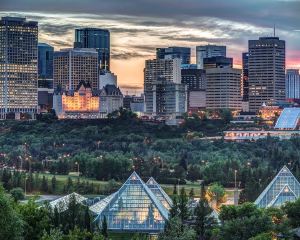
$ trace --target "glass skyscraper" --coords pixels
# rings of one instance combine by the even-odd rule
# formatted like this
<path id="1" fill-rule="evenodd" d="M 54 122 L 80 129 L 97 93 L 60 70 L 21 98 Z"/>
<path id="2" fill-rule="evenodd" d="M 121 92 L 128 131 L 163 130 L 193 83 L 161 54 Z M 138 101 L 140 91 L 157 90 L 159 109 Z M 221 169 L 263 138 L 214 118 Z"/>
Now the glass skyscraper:
<path id="1" fill-rule="evenodd" d="M 24 18 L 8 17 L 2 17 L 0 24 L 0 118 L 14 118 L 18 119 L 31 115 L 33 118 L 37 110 L 37 86 L 38 68 L 37 64 L 38 46 L 38 23 L 33 21 L 28 21 Z"/>
<path id="2" fill-rule="evenodd" d="M 221 56 L 226 57 L 226 46 L 208 45 L 204 45 L 206 46 L 197 46 L 196 49 L 196 61 L 198 68 L 203 69 L 204 69 L 204 65 L 203 60 L 204 58 L 208 58 Z"/>
<path id="3" fill-rule="evenodd" d="M 110 69 L 110 33 L 108 30 L 95 28 L 83 28 L 81 29 L 75 29 L 75 37 L 74 48 L 94 48 L 97 50 L 100 70 L 105 70 L 109 71 Z"/>
<path id="4" fill-rule="evenodd" d="M 181 64 L 190 64 L 191 53 L 191 49 L 186 47 L 169 47 L 167 48 L 157 48 L 156 51 L 156 58 L 159 59 L 173 59 L 177 58 L 181 59 Z"/>
<path id="5" fill-rule="evenodd" d="M 54 49 L 52 46 L 45 43 L 38 43 L 38 78 L 39 82 L 38 86 L 41 87 L 53 88 L 53 57 Z"/>

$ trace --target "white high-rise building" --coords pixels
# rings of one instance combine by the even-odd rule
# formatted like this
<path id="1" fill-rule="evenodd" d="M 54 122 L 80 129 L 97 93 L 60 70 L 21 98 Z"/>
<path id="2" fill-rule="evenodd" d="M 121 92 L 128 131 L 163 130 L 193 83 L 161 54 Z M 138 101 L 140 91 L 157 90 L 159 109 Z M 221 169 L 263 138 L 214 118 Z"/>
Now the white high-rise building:
<path id="1" fill-rule="evenodd" d="M 196 49 L 196 59 L 197 67 L 200 69 L 204 69 L 203 59 L 206 58 L 216 57 L 221 56 L 226 57 L 226 46 L 208 45 L 204 45 L 206 46 L 197 46 Z"/>
<path id="2" fill-rule="evenodd" d="M 158 79 L 163 78 L 168 81 L 172 81 L 171 82 L 180 84 L 181 82 L 181 59 L 177 58 L 173 59 L 162 59 L 146 60 L 145 64 L 144 75 L 144 87 L 149 84 L 155 83 Z"/>
<path id="3" fill-rule="evenodd" d="M 295 69 L 287 69 L 286 74 L 286 98 L 289 99 L 300 99 L 300 79 L 299 70 Z"/>

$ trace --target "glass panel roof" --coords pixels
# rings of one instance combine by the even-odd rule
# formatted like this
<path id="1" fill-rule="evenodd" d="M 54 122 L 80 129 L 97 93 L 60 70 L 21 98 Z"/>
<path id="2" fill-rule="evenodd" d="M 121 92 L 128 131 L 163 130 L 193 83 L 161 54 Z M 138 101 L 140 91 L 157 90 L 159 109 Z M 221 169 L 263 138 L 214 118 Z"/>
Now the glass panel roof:
<path id="1" fill-rule="evenodd" d="M 285 165 L 278 174 L 261 194 L 257 199 L 255 202 L 259 207 L 266 208 L 264 207 L 280 206 L 285 202 L 294 200 L 300 197 L 300 184 L 290 171 Z"/>
<path id="2" fill-rule="evenodd" d="M 154 178 L 151 177 L 147 182 L 146 184 L 148 187 L 161 202 L 165 208 L 167 208 L 169 211 L 172 205 L 172 201 L 168 195 L 166 193 L 154 179 Z"/>
<path id="3" fill-rule="evenodd" d="M 277 121 L 275 127 L 275 129 L 296 129 L 297 125 L 300 115 L 300 108 L 285 108 L 282 112 Z"/>
<path id="4" fill-rule="evenodd" d="M 102 221 L 105 215 L 107 221 L 108 229 L 118 231 L 118 230 L 127 231 L 152 232 L 161 232 L 164 228 L 165 222 L 168 218 L 168 211 L 135 172 L 133 173 L 119 190 L 111 196 L 107 197 L 105 201 L 101 201 L 100 206 L 97 211 L 99 210 L 96 220 L 101 228 Z"/>
<path id="5" fill-rule="evenodd" d="M 62 212 L 68 209 L 69 204 L 71 197 L 73 197 L 74 196 L 76 203 L 82 203 L 88 199 L 86 198 L 81 195 L 74 192 L 75 193 L 72 193 L 63 197 L 57 199 L 50 202 L 50 206 L 53 210 L 56 207 L 58 211 L 58 212 Z"/>

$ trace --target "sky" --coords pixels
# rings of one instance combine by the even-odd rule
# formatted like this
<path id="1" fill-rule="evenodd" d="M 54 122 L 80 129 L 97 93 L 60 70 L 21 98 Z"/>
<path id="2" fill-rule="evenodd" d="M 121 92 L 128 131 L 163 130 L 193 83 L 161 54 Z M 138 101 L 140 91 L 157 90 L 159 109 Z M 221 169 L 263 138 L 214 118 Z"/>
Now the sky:
<path id="1" fill-rule="evenodd" d="M 0 16 L 21 16 L 39 22 L 39 42 L 44 42 L 54 46 L 56 50 L 67 47 L 72 47 L 74 39 L 74 29 L 82 27 L 96 27 L 109 29 L 111 33 L 111 71 L 118 75 L 118 83 L 123 92 L 133 94 L 141 92 L 143 85 L 143 71 L 145 59 L 155 59 L 155 49 L 159 47 L 179 46 L 192 47 L 192 62 L 195 62 L 195 47 L 199 45 L 212 44 L 227 45 L 227 57 L 233 57 L 235 67 L 241 68 L 241 53 L 247 51 L 249 39 L 257 39 L 262 36 L 272 36 L 274 23 L 276 27 L 276 35 L 286 41 L 287 68 L 300 68 L 300 0 L 58 0 L 0 0 Z"/>

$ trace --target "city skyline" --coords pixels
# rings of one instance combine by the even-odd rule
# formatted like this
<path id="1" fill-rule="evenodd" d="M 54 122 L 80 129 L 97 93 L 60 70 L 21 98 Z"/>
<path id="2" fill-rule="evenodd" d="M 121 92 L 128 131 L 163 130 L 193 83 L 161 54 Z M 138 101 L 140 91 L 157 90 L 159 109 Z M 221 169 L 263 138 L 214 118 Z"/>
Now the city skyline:
<path id="1" fill-rule="evenodd" d="M 243 5 L 234 0 L 226 1 L 226 5 L 215 1 L 201 1 L 189 0 L 184 3 L 176 0 L 154 1 L 141 1 L 137 2 L 133 1 L 119 5 L 117 0 L 111 1 L 102 5 L 95 1 L 90 0 L 82 3 L 73 0 L 71 9 L 67 0 L 54 3 L 50 0 L 45 1 L 41 4 L 37 1 L 20 1 L 16 0 L 8 1 L 1 2 L 0 11 L 0 16 L 23 16 L 30 20 L 35 20 L 39 22 L 39 42 L 44 42 L 54 46 L 56 50 L 73 45 L 75 28 L 90 27 L 103 28 L 111 31 L 111 70 L 118 75 L 120 87 L 125 90 L 141 92 L 143 87 L 143 70 L 146 59 L 155 59 L 156 48 L 173 46 L 192 47 L 192 63 L 195 63 L 195 47 L 199 45 L 212 44 L 226 45 L 228 50 L 227 57 L 233 57 L 235 67 L 241 68 L 242 52 L 246 52 L 248 47 L 248 40 L 257 39 L 262 36 L 272 36 L 274 23 L 276 27 L 276 35 L 287 42 L 287 68 L 300 68 L 300 17 L 298 13 L 300 9 L 300 1 L 296 0 L 273 1 L 269 0 L 257 1 L 243 1 Z"/>

